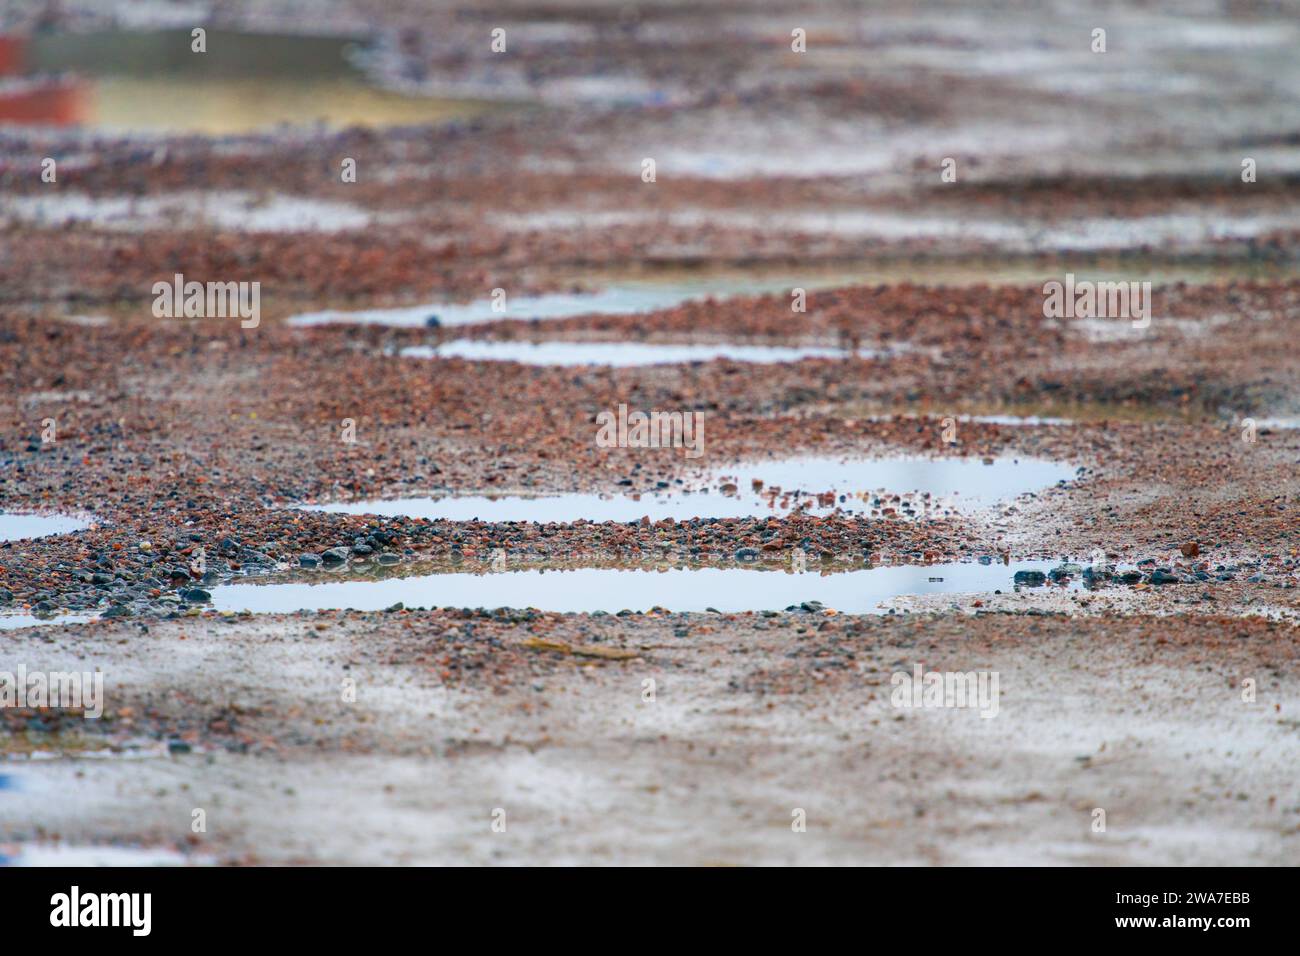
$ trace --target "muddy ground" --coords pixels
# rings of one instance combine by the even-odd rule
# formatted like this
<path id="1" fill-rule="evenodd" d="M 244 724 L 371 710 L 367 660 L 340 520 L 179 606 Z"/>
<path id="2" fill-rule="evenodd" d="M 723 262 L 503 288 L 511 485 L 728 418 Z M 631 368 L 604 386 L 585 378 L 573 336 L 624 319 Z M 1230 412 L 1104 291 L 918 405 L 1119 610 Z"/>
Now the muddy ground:
<path id="1" fill-rule="evenodd" d="M 321 1 L 316 14 L 370 22 L 383 44 L 371 81 L 494 104 L 439 126 L 149 138 L 14 127 L 0 128 L 0 511 L 80 514 L 93 526 L 70 535 L 0 542 L 0 611 L 41 617 L 42 625 L 0 631 L 0 670 L 104 670 L 105 717 L 13 708 L 0 711 L 0 857 L 55 844 L 173 849 L 181 861 L 229 863 L 1111 864 L 1289 864 L 1300 858 L 1300 344 L 1300 152 L 1292 102 L 1294 16 L 1244 3 L 1169 16 L 1110 11 L 1107 58 L 1089 52 L 1090 15 L 900 7 L 869 18 L 849 6 L 820 6 L 805 55 L 789 53 L 790 15 L 770 4 L 509 9 L 515 58 L 490 60 L 483 11 Z M 873 616 L 814 606 L 766 610 L 757 571 L 754 613 L 569 614 L 523 609 L 402 608 L 383 613 L 216 614 L 197 593 L 227 583 L 491 568 L 630 566 L 787 567 L 796 548 L 819 574 L 892 563 L 1043 559 L 1141 568 L 1138 580 L 898 598 Z M 649 493 L 739 460 L 801 454 L 1050 459 L 1068 464 L 1075 478 L 990 508 L 921 515 L 796 515 L 703 522 L 514 524 L 296 512 L 299 503 L 443 494 Z M 471 326 L 296 325 L 298 313 L 441 303 L 647 282 L 670 286 L 700 281 L 774 281 L 783 291 L 725 293 L 640 315 L 511 316 Z M 463 339 L 815 345 L 877 349 L 876 357 L 574 369 L 396 356 L 397 349 Z M 1150 320 L 1045 317 L 1043 284 L 1072 272 L 1152 282 Z M 706 453 L 597 446 L 595 416 L 618 405 L 703 412 Z M 155 318 L 151 289 L 175 274 L 263 284 L 261 320 Z M 999 674 L 999 712 L 893 706 L 891 678 L 924 669 Z M 229 4 L 225 27 L 285 28 L 287 7 Z M 58 185 L 40 182 L 41 157 L 60 157 Z M 73 6 L 73 29 L 100 26 L 99 13 Z M 357 183 L 339 181 L 340 158 L 357 158 Z M 1256 182 L 1240 180 L 1242 157 L 1260 160 Z M 659 158 L 655 183 L 640 178 L 644 156 Z M 943 158 L 957 158 L 957 182 L 940 181 Z"/>
<path id="2" fill-rule="evenodd" d="M 1289 781 L 1295 757 L 1294 625 L 1221 616 L 1182 619 L 952 614 L 881 618 L 668 615 L 619 621 L 540 615 L 528 622 L 440 612 L 218 623 L 196 621 L 51 632 L 54 642 L 31 649 L 28 665 L 64 663 L 69 652 L 112 664 L 114 717 L 58 735 L 72 756 L 22 764 L 18 800 L 5 800 L 4 826 L 16 835 L 81 843 L 110 836 L 170 844 L 226 862 L 437 863 L 862 863 L 1215 864 L 1230 850 L 1262 865 L 1292 862 L 1300 809 Z M 989 720 L 970 710 L 902 710 L 890 706 L 890 673 L 925 668 L 987 668 L 1001 674 L 1001 710 Z M 127 757 L 132 739 L 148 742 L 162 731 L 177 752 Z M 196 807 L 207 812 L 208 834 L 179 842 Z M 357 703 L 338 702 L 341 674 L 357 680 Z M 1241 702 L 1240 680 L 1257 679 L 1257 702 Z M 807 811 L 807 832 L 790 831 L 795 809 Z M 495 809 L 506 809 L 506 832 L 490 830 Z M 1096 808 L 1106 810 L 1106 833 L 1091 830 Z M 122 754 L 97 758 L 90 748 L 117 744 Z M 41 807 L 37 822 L 18 810 L 24 803 Z M 580 656 L 619 650 L 628 660 Z M 643 699 L 646 679 L 655 681 L 653 702 Z"/>

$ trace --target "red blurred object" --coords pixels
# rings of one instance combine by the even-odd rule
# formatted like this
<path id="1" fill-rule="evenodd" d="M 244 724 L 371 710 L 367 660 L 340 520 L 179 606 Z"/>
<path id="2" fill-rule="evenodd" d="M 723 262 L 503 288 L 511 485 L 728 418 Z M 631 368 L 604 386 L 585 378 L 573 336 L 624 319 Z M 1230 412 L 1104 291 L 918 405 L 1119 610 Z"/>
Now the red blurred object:
<path id="1" fill-rule="evenodd" d="M 37 75 L 20 77 L 25 64 L 26 37 L 15 34 L 0 34 L 0 77 L 8 77 L 0 80 L 0 123 L 67 125 L 81 122 L 86 114 L 88 84 L 72 76 Z"/>
<path id="2" fill-rule="evenodd" d="M 22 72 L 25 58 L 26 40 L 22 36 L 0 34 L 0 76 L 18 75 Z"/>
<path id="3" fill-rule="evenodd" d="M 0 82 L 0 123 L 67 125 L 81 122 L 86 114 L 88 84 L 73 77 L 46 77 L 39 76 Z"/>

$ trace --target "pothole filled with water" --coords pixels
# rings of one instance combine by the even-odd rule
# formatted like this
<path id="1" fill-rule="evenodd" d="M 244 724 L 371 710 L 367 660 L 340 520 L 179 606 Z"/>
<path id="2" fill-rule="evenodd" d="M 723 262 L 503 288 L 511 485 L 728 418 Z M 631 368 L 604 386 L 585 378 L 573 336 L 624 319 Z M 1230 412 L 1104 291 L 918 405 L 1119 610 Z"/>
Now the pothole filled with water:
<path id="1" fill-rule="evenodd" d="M 505 320 L 553 320 L 593 314 L 624 315 L 648 313 L 711 297 L 785 292 L 801 283 L 796 277 L 738 276 L 681 277 L 671 281 L 625 281 L 594 292 L 564 293 L 507 297 L 499 303 L 489 296 L 466 303 L 432 303 L 423 305 L 350 311 L 329 310 L 295 315 L 288 320 L 290 325 L 306 326 L 330 323 L 347 323 L 418 327 L 459 326 Z"/>
<path id="2" fill-rule="evenodd" d="M 797 509 L 821 516 L 836 511 L 849 515 L 873 518 L 936 517 L 982 507 L 1075 479 L 1079 472 L 1071 465 L 1040 459 L 918 459 L 842 459 L 815 457 L 742 463 L 700 480 L 683 479 L 683 485 L 627 494 L 568 493 L 556 495 L 476 495 L 379 499 L 303 506 L 311 511 L 455 520 L 559 522 L 588 521 L 688 520 L 695 519 L 781 516 Z"/>
<path id="3" fill-rule="evenodd" d="M 94 619 L 92 616 L 81 614 L 69 614 L 57 613 L 37 615 L 23 613 L 15 614 L 0 613 L 0 631 L 11 630 L 40 625 L 69 624 L 79 624 L 86 623 Z"/>
<path id="4" fill-rule="evenodd" d="M 239 190 L 213 190 L 205 192 L 188 191 L 141 197 L 112 196 L 100 197 L 74 191 L 13 197 L 0 212 L 0 223 L 18 222 L 47 227 L 85 224 L 104 229 L 127 231 L 170 230 L 178 220 L 215 229 L 254 232 L 303 231 L 334 231 L 363 228 L 373 224 L 372 214 L 361 208 L 347 203 L 293 196 L 263 195 Z"/>
<path id="5" fill-rule="evenodd" d="M 663 344 L 616 342 L 579 342 L 557 341 L 533 342 L 461 339 L 432 346 L 411 346 L 400 350 L 399 356 L 420 359 L 457 358 L 473 361 L 502 361 L 545 366 L 575 366 L 592 365 L 626 367 L 711 361 L 721 359 L 744 363 L 765 364 L 800 361 L 809 358 L 832 359 L 881 357 L 889 353 L 872 350 L 849 350 L 817 346 L 795 347 L 722 344 Z"/>
<path id="6" fill-rule="evenodd" d="M 0 541 L 23 540 L 70 533 L 82 530 L 90 526 L 89 522 L 65 515 L 41 514 L 23 514 L 0 512 Z"/>
<path id="7" fill-rule="evenodd" d="M 1029 415 L 990 414 L 978 415 L 963 415 L 953 416 L 954 420 L 960 423 L 968 423 L 989 424 L 1016 427 L 1064 426 L 1075 424 L 1073 420 L 1066 418 Z M 884 420 L 889 420 L 887 416 L 880 416 Z"/>
<path id="8" fill-rule="evenodd" d="M 216 136 L 248 133 L 287 126 L 372 127 L 447 122 L 502 108 L 490 102 L 412 95 L 373 86 L 356 64 L 365 43 L 360 38 L 241 32 L 208 27 L 208 47 L 201 56 L 192 55 L 190 27 L 166 29 L 74 32 L 40 31 L 10 39 L 27 74 L 0 92 L 0 122 L 81 126 L 113 133 L 197 133 Z"/>
<path id="9" fill-rule="evenodd" d="M 882 613 L 881 603 L 898 597 L 936 593 L 986 593 L 1011 590 L 1021 584 L 1043 586 L 1060 562 L 1030 561 L 1001 564 L 962 563 L 886 566 L 831 573 L 780 571 L 755 568 L 617 568 L 539 569 L 475 573 L 454 572 L 364 580 L 227 585 L 212 589 L 211 606 L 220 611 L 263 613 L 349 609 L 361 611 L 384 610 L 400 603 L 406 607 L 534 608 L 546 611 L 587 613 L 649 610 L 658 606 L 673 612 L 707 612 L 779 611 L 805 605 L 856 614 Z M 1071 566 L 1073 572 L 1051 586 L 1075 590 L 1083 587 L 1082 566 Z"/>
<path id="10" fill-rule="evenodd" d="M 361 309 L 326 309 L 298 314 L 288 318 L 289 325 L 306 326 L 335 323 L 422 327 L 460 326 L 507 320 L 552 320 L 598 314 L 631 315 L 655 312 L 706 299 L 771 294 L 787 295 L 795 287 L 810 293 L 859 285 L 907 282 L 930 286 L 962 286 L 974 284 L 1040 284 L 1059 276 L 1034 262 L 998 267 L 985 263 L 945 263 L 926 259 L 913 262 L 879 262 L 867 268 L 845 270 L 814 266 L 794 271 L 776 268 L 718 270 L 666 269 L 649 275 L 610 271 L 594 278 L 590 272 L 571 276 L 575 283 L 601 282 L 599 290 L 511 296 L 498 301 L 487 295 L 467 303 L 439 302 Z M 1144 261 L 1139 274 L 1154 282 L 1212 282 L 1247 274 L 1285 278 L 1295 271 L 1264 266 L 1258 273 L 1238 262 L 1229 270 L 1165 265 Z M 1133 279 L 1132 268 L 1090 269 L 1086 275 L 1092 281 L 1116 281 Z"/>

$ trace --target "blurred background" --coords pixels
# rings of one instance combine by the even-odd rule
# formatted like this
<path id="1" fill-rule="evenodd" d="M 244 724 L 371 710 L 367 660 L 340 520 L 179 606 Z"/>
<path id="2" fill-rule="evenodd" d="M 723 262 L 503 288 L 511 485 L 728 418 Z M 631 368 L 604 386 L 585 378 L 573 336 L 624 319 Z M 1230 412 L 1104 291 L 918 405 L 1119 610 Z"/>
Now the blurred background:
<path id="1" fill-rule="evenodd" d="M 259 0 L 177 3 L 5 0 L 0 6 L 0 225 L 8 226 L 10 302 L 64 297 L 71 277 L 50 254 L 48 229 L 311 235 L 330 259 L 353 261 L 360 237 L 384 247 L 377 282 L 349 273 L 330 277 L 282 249 L 246 248 L 248 261 L 276 279 L 273 295 L 310 301 L 465 298 L 491 281 L 530 291 L 606 284 L 621 272 L 770 271 L 717 289 L 755 290 L 788 280 L 792 267 L 811 281 L 1037 279 L 1053 256 L 1101 275 L 1140 255 L 1143 279 L 1290 271 L 1297 230 L 1294 188 L 1300 169 L 1300 30 L 1296 3 L 1213 0 L 1176 4 L 825 2 L 798 11 L 778 2 L 375 2 L 371 0 Z M 161 263 L 151 250 L 103 235 L 79 256 L 82 294 L 101 301 L 123 292 L 113 280 L 142 256 L 141 276 Z M 57 196 L 33 173 L 52 155 L 63 172 Z M 342 183 L 338 166 L 348 156 L 360 165 L 356 183 Z M 654 189 L 640 179 L 645 158 L 657 164 Z M 1260 170 L 1242 189 L 1246 158 Z M 118 245 L 116 272 L 102 250 Z"/>

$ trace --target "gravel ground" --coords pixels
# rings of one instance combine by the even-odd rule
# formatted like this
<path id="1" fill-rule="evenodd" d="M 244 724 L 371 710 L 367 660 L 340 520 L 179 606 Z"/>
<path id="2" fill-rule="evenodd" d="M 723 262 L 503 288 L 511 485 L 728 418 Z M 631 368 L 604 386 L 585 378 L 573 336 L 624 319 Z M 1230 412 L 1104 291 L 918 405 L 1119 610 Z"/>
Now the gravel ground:
<path id="1" fill-rule="evenodd" d="M 490 14 L 453 5 L 311 3 L 318 22 L 375 30 L 370 79 L 405 91 L 496 102 L 442 125 L 156 138 L 0 126 L 0 511 L 78 514 L 90 528 L 48 538 L 0 541 L 0 612 L 44 618 L 39 626 L 0 631 L 0 670 L 104 670 L 107 711 L 98 721 L 51 709 L 0 708 L 0 856 L 54 843 L 172 848 L 189 860 L 215 863 L 1288 864 L 1299 851 L 1300 353 L 1300 152 L 1287 82 L 1294 77 L 1295 11 L 1210 4 L 1183 17 L 1107 11 L 1107 58 L 1086 52 L 1092 19 L 1074 11 L 890 7 L 869 20 L 849 5 L 819 5 L 806 54 L 789 54 L 790 18 L 779 5 L 507 7 L 513 57 L 489 60 Z M 1051 559 L 1090 585 L 902 596 L 879 616 L 808 605 L 778 612 L 585 614 L 442 608 L 234 616 L 209 610 L 210 589 L 234 581 L 317 581 L 446 570 L 600 567 L 788 567 L 795 548 L 824 574 L 891 563 Z M 914 514 L 886 495 L 873 517 L 815 514 L 694 521 L 498 523 L 294 511 L 293 504 L 449 494 L 653 493 L 742 460 L 801 455 L 1059 460 L 1075 477 L 991 507 Z M 876 350 L 874 356 L 753 365 L 726 360 L 617 369 L 397 357 L 398 349 L 459 340 L 805 345 Z M 710 296 L 645 313 L 404 326 L 290 323 L 302 312 L 439 305 L 631 283 L 671 289 L 712 283 Z M 154 318 L 151 288 L 175 274 L 262 283 L 261 320 Z M 1152 282 L 1150 320 L 1045 317 L 1044 283 L 1072 273 Z M 619 406 L 703 412 L 705 453 L 598 446 L 596 415 Z M 916 667 L 1000 676 L 999 713 L 893 706 L 891 679 Z M 226 3 L 224 27 L 290 30 L 303 5 Z M 104 8 L 68 3 L 77 30 L 106 24 Z M 57 187 L 35 173 L 45 155 L 60 157 Z M 358 182 L 339 182 L 339 158 L 357 158 Z M 1260 159 L 1256 183 L 1238 176 L 1245 155 Z M 942 158 L 956 158 L 958 182 L 940 181 Z M 658 159 L 656 183 L 639 178 L 644 156 Z"/>

